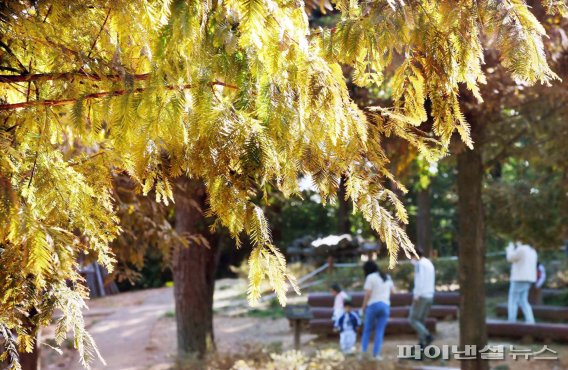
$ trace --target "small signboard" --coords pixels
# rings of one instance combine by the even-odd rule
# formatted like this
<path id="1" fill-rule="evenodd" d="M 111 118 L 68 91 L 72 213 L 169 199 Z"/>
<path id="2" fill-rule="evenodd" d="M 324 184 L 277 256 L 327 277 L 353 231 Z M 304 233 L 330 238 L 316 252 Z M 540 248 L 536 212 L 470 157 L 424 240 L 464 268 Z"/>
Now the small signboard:
<path id="1" fill-rule="evenodd" d="M 313 315 L 309 306 L 307 305 L 287 305 L 284 310 L 286 318 L 290 320 L 309 320 L 313 318 Z"/>
<path id="2" fill-rule="evenodd" d="M 301 342 L 300 338 L 303 325 L 313 318 L 313 315 L 309 306 L 307 305 L 290 305 L 286 306 L 284 311 L 286 317 L 290 322 L 293 328 L 294 334 L 294 349 L 299 350 L 301 346 Z"/>

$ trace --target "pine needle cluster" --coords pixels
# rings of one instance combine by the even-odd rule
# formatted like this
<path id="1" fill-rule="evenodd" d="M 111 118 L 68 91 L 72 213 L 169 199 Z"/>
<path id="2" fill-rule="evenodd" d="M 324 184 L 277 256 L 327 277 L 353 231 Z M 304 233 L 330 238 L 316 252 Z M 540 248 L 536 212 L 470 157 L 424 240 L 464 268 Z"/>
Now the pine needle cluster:
<path id="1" fill-rule="evenodd" d="M 50 321 L 55 308 L 62 311 L 57 338 L 60 343 L 69 329 L 75 332 L 75 345 L 86 365 L 98 352 L 82 324 L 81 312 L 85 296 L 75 260 L 79 254 L 92 254 L 110 270 L 114 260 L 109 245 L 120 233 L 112 179 L 115 174 L 129 175 L 145 195 L 152 192 L 158 202 L 173 202 L 173 179 L 181 175 L 204 181 L 209 199 L 209 212 L 237 238 L 246 231 L 255 245 L 250 258 L 250 300 L 259 299 L 259 282 L 268 277 L 282 302 L 293 278 L 288 275 L 283 255 L 272 245 L 269 227 L 256 201 L 269 185 L 288 197 L 299 193 L 298 177 L 310 175 L 323 201 L 330 201 L 337 192 L 340 177 L 345 175 L 348 196 L 387 245 L 393 266 L 400 248 L 410 255 L 414 248 L 401 225 L 407 222 L 407 212 L 387 184 L 396 182 L 389 170 L 389 156 L 382 144 L 386 137 L 395 136 L 408 141 L 423 157 L 433 161 L 443 155 L 453 133 L 457 131 L 467 145 L 472 146 L 468 125 L 459 107 L 459 87 L 462 83 L 482 101 L 478 88 L 486 80 L 481 68 L 485 46 L 499 49 L 503 65 L 522 83 L 549 82 L 557 77 L 548 67 L 542 40 L 545 32 L 523 0 L 423 0 L 331 1 L 342 17 L 334 28 L 311 30 L 302 0 L 127 0 L 71 2 L 62 0 L 46 2 L 12 1 L 0 6 L 0 230 L 0 329 L 6 341 L 4 357 L 16 361 L 15 350 L 29 350 L 36 330 Z M 391 70 L 394 106 L 360 108 L 350 98 L 341 66 L 352 65 L 356 84 L 365 87 L 381 84 Z M 429 99 L 434 123 L 431 136 L 416 129 L 428 118 L 423 104 Z M 551 13 L 566 14 L 566 1 L 541 1 Z"/>

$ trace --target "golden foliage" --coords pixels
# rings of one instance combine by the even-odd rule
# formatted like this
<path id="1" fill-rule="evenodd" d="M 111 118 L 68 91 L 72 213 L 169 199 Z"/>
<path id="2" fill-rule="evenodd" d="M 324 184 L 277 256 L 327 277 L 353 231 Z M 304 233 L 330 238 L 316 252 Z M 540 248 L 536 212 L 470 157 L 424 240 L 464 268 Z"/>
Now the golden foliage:
<path id="1" fill-rule="evenodd" d="M 347 178 L 348 197 L 387 244 L 393 266 L 399 247 L 409 254 L 414 248 L 400 225 L 408 220 L 402 204 L 384 184 L 393 180 L 382 141 L 390 135 L 405 139 L 430 161 L 442 156 L 455 130 L 470 147 L 469 127 L 460 110 L 458 87 L 462 83 L 480 99 L 478 85 L 486 82 L 481 67 L 486 45 L 500 50 L 502 63 L 517 81 L 546 83 L 557 77 L 548 67 L 542 41 L 544 31 L 523 0 L 332 1 L 342 16 L 335 29 L 310 30 L 302 2 L 285 0 L 169 1 L 156 0 L 8 2 L 1 8 L 0 81 L 0 260 L 0 330 L 15 330 L 19 335 L 17 345 L 25 351 L 36 328 L 47 323 L 56 306 L 63 310 L 62 328 L 73 327 L 77 345 L 86 364 L 96 350 L 81 325 L 80 309 L 84 297 L 75 261 L 78 253 L 92 253 L 110 269 L 114 260 L 108 244 L 120 233 L 112 181 L 114 172 L 128 174 L 145 194 L 153 191 L 157 201 L 173 201 L 171 179 L 183 175 L 202 180 L 207 188 L 211 213 L 236 237 L 245 230 L 256 244 L 250 259 L 250 300 L 259 299 L 259 284 L 267 276 L 283 303 L 288 282 L 284 259 L 271 243 L 269 228 L 260 208 L 254 202 L 269 184 L 288 197 L 299 192 L 298 175 L 310 175 L 324 202 L 335 195 L 341 174 Z M 394 106 L 362 110 L 349 97 L 341 65 L 353 65 L 355 82 L 362 87 L 381 83 L 389 69 L 395 71 L 392 83 Z M 431 101 L 434 138 L 416 130 L 426 119 L 425 100 Z M 551 13 L 566 13 L 565 1 L 542 1 Z M 31 310 L 38 310 L 31 325 L 23 325 Z M 72 288 L 64 289 L 63 282 L 70 281 Z"/>

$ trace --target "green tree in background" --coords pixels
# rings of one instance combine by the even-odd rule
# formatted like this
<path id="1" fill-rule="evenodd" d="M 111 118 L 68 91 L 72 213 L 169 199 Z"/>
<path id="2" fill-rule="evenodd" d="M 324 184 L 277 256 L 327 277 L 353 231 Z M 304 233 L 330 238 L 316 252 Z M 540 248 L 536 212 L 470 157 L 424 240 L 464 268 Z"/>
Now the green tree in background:
<path id="1" fill-rule="evenodd" d="M 455 163 L 451 157 L 438 161 L 434 167 L 420 160 L 415 161 L 411 169 L 411 181 L 414 185 L 405 198 L 410 217 L 409 222 L 409 235 L 412 240 L 418 240 L 418 229 L 425 226 L 419 226 L 418 214 L 421 206 L 419 198 L 421 192 L 425 190 L 428 197 L 429 209 L 424 210 L 424 214 L 429 214 L 430 220 L 430 228 L 425 231 L 431 233 L 432 249 L 436 251 L 439 256 L 455 256 L 457 252 L 456 230 L 457 226 L 456 204 L 457 200 L 456 190 Z"/>
<path id="2" fill-rule="evenodd" d="M 486 85 L 482 86 L 481 91 L 486 100 L 481 106 L 473 95 L 464 90 L 461 99 L 461 107 L 471 126 L 472 137 L 476 144 L 474 150 L 467 150 L 458 140 L 451 150 L 456 154 L 457 170 L 458 253 L 460 296 L 460 344 L 473 344 L 483 347 L 487 342 L 487 334 L 485 322 L 485 287 L 484 283 L 486 247 L 485 216 L 483 200 L 484 181 L 485 173 L 495 157 L 488 156 L 487 151 L 495 147 L 506 152 L 516 141 L 506 140 L 519 133 L 512 126 L 502 125 L 504 113 L 512 108 L 524 105 L 541 95 L 548 96 L 568 91 L 563 83 L 554 84 L 550 89 L 540 86 L 528 89 L 521 80 L 512 78 L 500 62 L 501 56 L 494 50 L 486 50 L 484 69 L 489 77 Z M 543 22 L 542 30 L 548 30 L 551 37 L 545 41 L 547 50 L 563 78 L 566 70 L 561 67 L 566 58 L 561 31 L 565 24 L 564 20 L 548 15 L 545 8 L 538 1 L 531 1 L 531 6 L 535 17 Z M 461 367 L 467 369 L 485 369 L 489 365 L 478 357 L 476 361 L 466 361 Z M 492 129 L 501 128 L 504 135 L 492 136 Z"/>
<path id="3" fill-rule="evenodd" d="M 523 241 L 540 249 L 547 248 L 557 248 L 564 243 L 568 235 L 568 181 L 568 152 L 565 141 L 568 130 L 568 93 L 560 89 L 552 90 L 538 92 L 524 103 L 503 112 L 503 123 L 492 127 L 490 133 L 493 142 L 497 138 L 506 145 L 494 145 L 486 150 L 488 159 L 487 164 L 489 170 L 484 201 L 488 206 L 487 212 L 489 225 L 495 232 L 510 239 Z"/>

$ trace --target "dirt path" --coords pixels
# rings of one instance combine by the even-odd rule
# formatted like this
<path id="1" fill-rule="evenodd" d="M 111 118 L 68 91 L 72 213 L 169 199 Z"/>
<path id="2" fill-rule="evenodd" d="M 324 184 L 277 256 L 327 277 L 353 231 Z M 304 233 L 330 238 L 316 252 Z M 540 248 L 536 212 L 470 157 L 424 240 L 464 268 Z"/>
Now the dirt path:
<path id="1" fill-rule="evenodd" d="M 137 370 L 149 369 L 154 370 L 170 369 L 175 360 L 176 338 L 174 314 L 173 288 L 161 288 L 117 295 L 93 300 L 89 304 L 90 309 L 85 312 L 87 327 L 98 346 L 107 366 L 96 360 L 92 368 L 96 370 L 106 369 Z M 247 317 L 233 317 L 234 312 L 241 312 L 242 308 L 234 311 L 233 306 L 242 307 L 243 298 L 242 293 L 247 284 L 240 281 L 220 281 L 217 285 L 218 289 L 215 294 L 215 310 L 223 314 L 215 314 L 214 325 L 217 347 L 220 352 L 231 352 L 248 350 L 252 347 L 259 346 L 268 347 L 275 351 L 292 348 L 292 338 L 287 320 L 283 319 L 276 320 Z M 48 370 L 82 370 L 77 357 L 69 342 L 63 356 L 58 355 L 48 347 L 42 348 L 42 359 L 43 367 Z M 53 327 L 44 330 L 43 337 L 44 342 L 53 336 Z M 302 340 L 306 342 L 314 337 L 306 334 Z"/>
<path id="2" fill-rule="evenodd" d="M 152 332 L 159 318 L 165 315 L 167 311 L 173 309 L 173 295 L 171 289 L 156 291 L 155 295 L 149 297 L 140 305 L 128 306 L 118 310 L 101 320 L 89 330 L 95 340 L 103 357 L 109 366 L 109 368 L 131 370 L 144 368 L 134 364 L 152 363 L 152 353 L 148 350 L 152 337 Z M 92 369 L 102 369 L 106 367 L 98 361 Z"/>
<path id="3" fill-rule="evenodd" d="M 132 370 L 169 368 L 169 363 L 164 367 L 152 367 L 164 363 L 162 356 L 155 356 L 160 353 L 153 350 L 152 343 L 154 329 L 161 317 L 165 317 L 167 312 L 173 312 L 173 293 L 171 288 L 167 288 L 142 292 L 129 293 L 92 301 L 91 309 L 85 312 L 88 329 L 98 346 L 100 352 L 106 362 L 107 366 L 97 360 L 91 365 L 94 370 L 106 369 L 117 369 Z M 49 348 L 42 348 L 43 367 L 48 369 L 79 370 L 83 369 L 79 363 L 77 354 L 73 351 L 66 351 L 64 358 L 49 353 Z M 50 334 L 49 328 L 43 335 L 44 341 Z"/>

